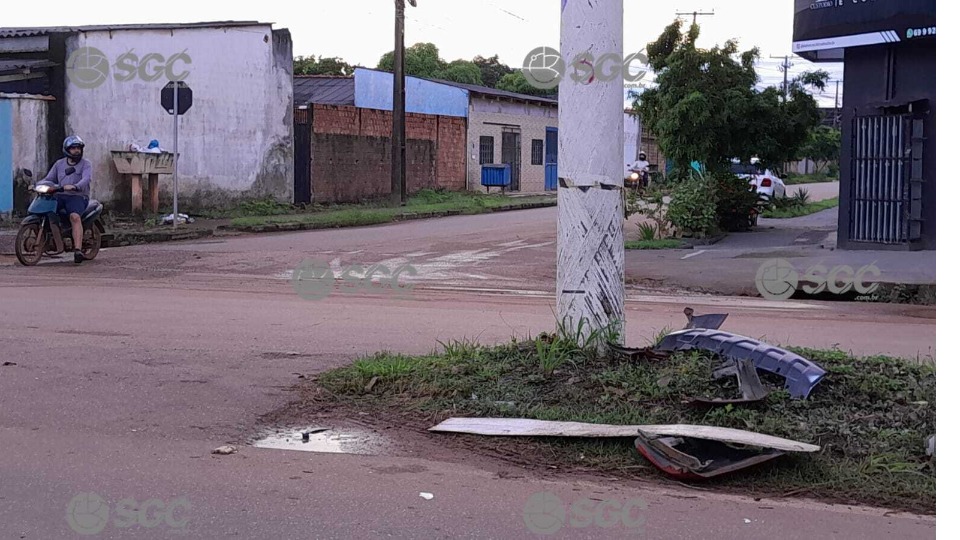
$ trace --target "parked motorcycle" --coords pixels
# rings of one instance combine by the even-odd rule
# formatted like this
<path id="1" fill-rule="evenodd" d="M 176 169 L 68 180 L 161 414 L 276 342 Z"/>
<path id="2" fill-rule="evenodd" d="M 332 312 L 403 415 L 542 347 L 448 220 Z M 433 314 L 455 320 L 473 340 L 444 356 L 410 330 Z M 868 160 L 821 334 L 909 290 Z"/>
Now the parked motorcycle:
<path id="1" fill-rule="evenodd" d="M 15 242 L 15 253 L 19 262 L 26 266 L 37 265 L 43 256 L 55 256 L 73 249 L 69 216 L 64 212 L 57 212 L 56 194 L 63 191 L 63 187 L 47 182 L 42 182 L 30 189 L 37 194 L 28 209 L 27 215 L 22 221 Z M 87 260 L 93 260 L 98 254 L 105 229 L 100 218 L 104 206 L 95 199 L 90 199 L 87 207 L 81 216 L 83 227 L 83 237 L 81 251 Z M 25 176 L 32 177 L 32 172 L 24 171 Z"/>

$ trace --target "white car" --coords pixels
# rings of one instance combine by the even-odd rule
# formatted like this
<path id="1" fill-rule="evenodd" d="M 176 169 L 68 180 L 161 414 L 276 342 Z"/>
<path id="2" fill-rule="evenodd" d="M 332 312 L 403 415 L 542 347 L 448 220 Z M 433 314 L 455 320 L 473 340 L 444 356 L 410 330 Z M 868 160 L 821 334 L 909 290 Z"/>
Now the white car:
<path id="1" fill-rule="evenodd" d="M 779 198 L 786 197 L 786 188 L 784 182 L 768 169 L 761 170 L 756 166 L 755 162 L 748 165 L 744 165 L 734 162 L 731 166 L 732 171 L 739 177 L 749 180 L 751 191 L 755 191 L 761 196 L 771 201 Z"/>

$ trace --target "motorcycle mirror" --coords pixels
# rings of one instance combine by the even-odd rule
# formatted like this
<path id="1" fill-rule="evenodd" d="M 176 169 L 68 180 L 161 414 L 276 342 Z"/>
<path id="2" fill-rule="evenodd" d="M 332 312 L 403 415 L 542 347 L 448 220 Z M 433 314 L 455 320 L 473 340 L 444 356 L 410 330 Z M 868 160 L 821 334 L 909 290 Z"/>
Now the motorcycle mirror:
<path id="1" fill-rule="evenodd" d="M 24 176 L 32 178 L 33 175 L 31 170 L 29 169 L 23 169 L 22 172 Z"/>

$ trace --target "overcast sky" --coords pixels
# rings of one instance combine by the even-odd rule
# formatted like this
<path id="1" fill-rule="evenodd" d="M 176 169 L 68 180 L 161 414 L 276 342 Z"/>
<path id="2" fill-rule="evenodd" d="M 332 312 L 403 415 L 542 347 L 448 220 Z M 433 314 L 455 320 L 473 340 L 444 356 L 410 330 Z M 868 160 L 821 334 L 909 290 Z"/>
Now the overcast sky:
<path id="1" fill-rule="evenodd" d="M 6 0 L 0 25 L 7 27 L 231 20 L 256 20 L 275 23 L 275 28 L 289 28 L 293 38 L 294 55 L 338 56 L 350 63 L 373 67 L 383 53 L 394 48 L 394 0 L 285 0 L 213 2 L 193 0 L 163 0 L 159 2 L 133 2 L 117 0 L 95 0 L 83 3 L 64 0 L 44 0 L 42 10 L 29 3 Z M 560 0 L 418 0 L 418 7 L 407 7 L 406 45 L 422 41 L 435 43 L 445 60 L 496 55 L 512 67 L 520 67 L 526 54 L 537 45 L 559 45 Z M 738 37 L 742 48 L 759 47 L 764 60 L 759 68 L 764 84 L 781 85 L 783 76 L 771 55 L 791 54 L 793 2 L 789 0 L 672 0 L 666 1 L 624 0 L 624 50 L 640 51 L 676 17 L 676 12 L 713 11 L 715 15 L 698 17 L 702 30 L 699 45 L 708 46 Z M 821 64 L 835 81 L 842 79 L 842 64 Z M 822 105 L 833 106 L 835 88 L 833 82 L 820 100 Z M 813 65 L 796 57 L 792 70 L 808 69 Z"/>

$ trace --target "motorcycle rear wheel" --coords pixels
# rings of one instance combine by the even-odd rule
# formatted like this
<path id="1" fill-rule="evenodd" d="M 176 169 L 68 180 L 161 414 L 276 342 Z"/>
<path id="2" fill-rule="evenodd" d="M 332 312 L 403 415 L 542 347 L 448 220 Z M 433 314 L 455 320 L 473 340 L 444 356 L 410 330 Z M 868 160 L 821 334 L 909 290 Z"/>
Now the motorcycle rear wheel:
<path id="1" fill-rule="evenodd" d="M 15 253 L 18 260 L 23 266 L 33 266 L 39 263 L 43 255 L 43 246 L 44 240 L 41 236 L 40 224 L 34 223 L 23 226 L 19 229 L 15 242 Z"/>

